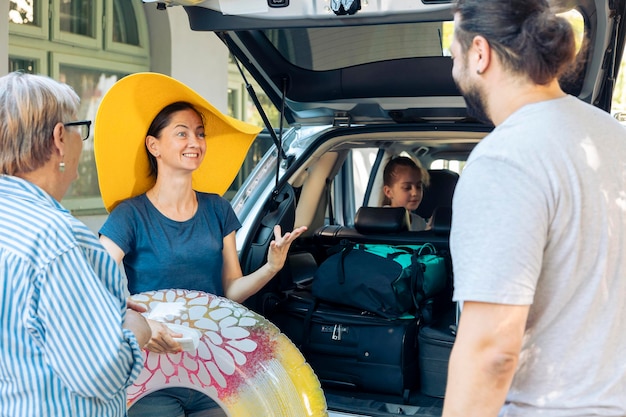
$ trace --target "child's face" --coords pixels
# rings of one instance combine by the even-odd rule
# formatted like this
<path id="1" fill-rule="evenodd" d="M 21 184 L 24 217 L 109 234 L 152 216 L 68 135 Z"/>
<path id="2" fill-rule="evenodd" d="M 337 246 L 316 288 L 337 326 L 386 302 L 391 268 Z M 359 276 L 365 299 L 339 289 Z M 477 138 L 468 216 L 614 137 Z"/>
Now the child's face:
<path id="1" fill-rule="evenodd" d="M 384 192 L 391 202 L 390 207 L 404 207 L 409 210 L 414 210 L 418 207 L 422 200 L 423 194 L 423 189 L 420 171 L 405 167 L 398 167 L 395 172 L 395 182 L 390 186 L 384 186 Z"/>

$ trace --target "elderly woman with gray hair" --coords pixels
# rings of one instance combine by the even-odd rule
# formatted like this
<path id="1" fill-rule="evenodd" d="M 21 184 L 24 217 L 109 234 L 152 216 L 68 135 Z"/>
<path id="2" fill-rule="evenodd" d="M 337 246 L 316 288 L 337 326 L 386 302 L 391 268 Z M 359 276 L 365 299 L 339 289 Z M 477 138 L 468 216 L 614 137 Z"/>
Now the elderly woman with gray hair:
<path id="1" fill-rule="evenodd" d="M 0 415 L 21 416 L 124 416 L 126 412 L 126 388 L 139 375 L 143 362 L 141 348 L 149 340 L 151 332 L 137 305 L 125 299 L 125 282 L 116 263 L 102 246 L 96 236 L 61 205 L 60 201 L 78 175 L 77 169 L 83 141 L 89 137 L 90 121 L 76 121 L 80 99 L 70 87 L 47 77 L 16 72 L 0 77 Z"/>

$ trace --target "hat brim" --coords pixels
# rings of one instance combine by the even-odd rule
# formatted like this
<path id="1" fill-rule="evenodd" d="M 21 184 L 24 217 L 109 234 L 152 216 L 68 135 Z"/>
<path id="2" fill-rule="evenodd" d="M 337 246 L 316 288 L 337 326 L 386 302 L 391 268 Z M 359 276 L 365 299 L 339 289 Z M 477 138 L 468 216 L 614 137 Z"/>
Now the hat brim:
<path id="1" fill-rule="evenodd" d="M 166 106 L 178 101 L 187 101 L 203 114 L 206 134 L 206 153 L 202 164 L 192 175 L 192 186 L 195 190 L 223 195 L 235 178 L 251 145 L 261 128 L 224 115 L 207 101 L 186 85 L 166 75 L 155 73 L 136 73 L 122 78 L 111 87 L 100 103 L 94 125 L 94 150 L 100 191 L 106 209 L 110 212 L 123 200 L 146 192 L 154 185 L 155 179 L 151 176 L 145 142 L 147 131 L 154 117 Z"/>

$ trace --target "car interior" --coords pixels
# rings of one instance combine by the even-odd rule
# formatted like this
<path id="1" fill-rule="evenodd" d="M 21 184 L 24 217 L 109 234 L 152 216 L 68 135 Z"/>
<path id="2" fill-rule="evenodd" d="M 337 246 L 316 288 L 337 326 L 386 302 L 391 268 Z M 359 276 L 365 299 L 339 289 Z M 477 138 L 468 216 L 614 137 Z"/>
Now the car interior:
<path id="1" fill-rule="evenodd" d="M 442 406 L 441 377 L 445 381 L 446 362 L 437 365 L 432 378 L 425 378 L 417 358 L 407 358 L 403 379 L 389 377 L 385 383 L 387 390 L 369 382 L 377 370 L 368 368 L 367 363 L 360 364 L 349 380 L 328 372 L 329 364 L 340 370 L 353 354 L 352 350 L 339 358 L 304 346 L 300 330 L 304 324 L 304 307 L 299 322 L 294 323 L 294 316 L 286 310 L 294 298 L 303 303 L 311 301 L 311 283 L 319 266 L 342 241 L 404 245 L 432 244 L 449 263 L 449 241 L 452 207 L 452 196 L 463 164 L 471 150 L 490 129 L 485 126 L 477 126 L 473 132 L 458 131 L 451 124 L 448 129 L 402 131 L 386 128 L 351 128 L 324 137 L 304 164 L 285 176 L 285 181 L 276 185 L 272 204 L 268 204 L 257 229 L 241 254 L 242 264 L 246 273 L 254 270 L 264 262 L 274 224 L 280 224 L 284 231 L 305 224 L 309 230 L 292 245 L 285 267 L 265 288 L 245 302 L 246 306 L 262 314 L 275 324 L 298 346 L 320 379 L 329 403 L 338 410 L 345 401 L 345 411 L 353 412 L 360 407 L 362 412 L 377 411 L 410 415 L 440 415 Z M 408 230 L 404 212 L 381 206 L 382 196 L 382 170 L 390 157 L 404 155 L 418 160 L 430 173 L 430 184 L 424 191 L 422 202 L 415 212 L 426 219 L 432 218 L 430 230 L 414 232 Z M 428 321 L 435 326 L 443 327 L 453 341 L 457 307 L 452 301 L 452 272 L 450 267 L 445 290 L 435 298 L 430 306 Z M 419 319 L 414 330 L 404 332 L 404 338 L 411 338 L 418 344 Z M 406 343 L 386 336 L 386 342 L 379 345 L 385 348 L 394 343 Z M 319 308 L 333 310 L 343 306 L 322 304 Z"/>
<path id="2" fill-rule="evenodd" d="M 302 225 L 309 229 L 291 247 L 285 266 L 264 288 L 243 304 L 271 320 L 301 351 L 320 380 L 330 410 L 348 415 L 385 416 L 409 415 L 430 417 L 441 416 L 447 371 L 447 360 L 455 335 L 458 308 L 452 300 L 452 272 L 449 248 L 453 193 L 470 152 L 494 127 L 471 119 L 451 75 L 450 46 L 453 28 L 450 0 L 370 2 L 352 16 L 334 16 L 323 1 L 291 0 L 262 13 L 227 14 L 207 7 L 186 7 L 192 31 L 213 31 L 229 49 L 243 76 L 247 73 L 265 93 L 290 129 L 277 129 L 266 123 L 267 134 L 278 148 L 268 152 L 231 202 L 243 225 L 236 237 L 244 275 L 263 265 L 275 224 L 287 231 Z M 312 296 L 316 273 L 345 241 L 368 244 L 411 245 L 431 244 L 448 263 L 445 288 L 428 303 L 428 309 L 410 317 L 387 319 L 356 309 L 319 300 Z M 557 0 L 552 5 L 571 21 L 576 34 L 577 62 L 560 81 L 564 91 L 607 111 L 610 107 L 617 56 L 622 56 L 624 31 L 619 30 L 624 11 L 621 2 L 598 0 Z M 382 207 L 382 172 L 389 158 L 400 155 L 412 157 L 430 172 L 430 182 L 415 213 L 431 223 L 429 230 L 414 232 L 407 230 L 404 214 Z"/>

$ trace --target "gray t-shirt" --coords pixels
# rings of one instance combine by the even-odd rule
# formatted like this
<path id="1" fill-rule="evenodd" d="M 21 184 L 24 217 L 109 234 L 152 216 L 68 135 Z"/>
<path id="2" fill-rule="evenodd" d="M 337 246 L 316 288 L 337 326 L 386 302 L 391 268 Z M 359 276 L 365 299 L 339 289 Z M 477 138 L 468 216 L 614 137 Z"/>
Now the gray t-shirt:
<path id="1" fill-rule="evenodd" d="M 454 195 L 451 246 L 455 279 L 454 300 L 530 306 L 519 366 L 500 416 L 626 416 L 626 205 L 626 129 L 608 114 L 572 97 L 568 96 L 526 106 L 514 113 L 475 148 L 462 174 Z"/>

